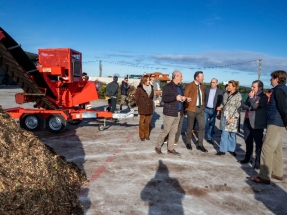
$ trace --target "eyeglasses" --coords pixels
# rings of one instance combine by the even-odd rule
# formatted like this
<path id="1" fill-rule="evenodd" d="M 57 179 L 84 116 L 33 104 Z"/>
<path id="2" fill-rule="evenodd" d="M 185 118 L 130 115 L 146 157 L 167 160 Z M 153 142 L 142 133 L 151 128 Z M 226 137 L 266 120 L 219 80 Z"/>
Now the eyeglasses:
<path id="1" fill-rule="evenodd" d="M 217 83 L 215 82 L 209 82 L 212 83 Z"/>

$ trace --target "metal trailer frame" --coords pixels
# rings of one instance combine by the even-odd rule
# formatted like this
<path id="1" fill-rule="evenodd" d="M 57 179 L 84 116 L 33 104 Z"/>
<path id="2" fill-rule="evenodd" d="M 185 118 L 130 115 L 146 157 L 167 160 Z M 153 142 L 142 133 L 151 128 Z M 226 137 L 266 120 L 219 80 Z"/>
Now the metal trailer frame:
<path id="1" fill-rule="evenodd" d="M 104 119 L 104 124 L 99 126 L 99 130 L 101 131 L 107 128 L 107 119 L 115 119 L 119 120 L 135 116 L 133 111 L 126 114 L 120 113 L 111 113 L 106 110 L 102 111 L 94 110 L 86 110 L 85 107 L 90 101 L 98 99 L 97 91 L 94 82 L 82 80 L 82 54 L 70 48 L 44 49 L 39 49 L 39 65 L 37 67 L 29 58 L 18 43 L 7 33 L 0 27 L 0 67 L 22 88 L 24 92 L 15 95 L 16 103 L 21 104 L 28 102 L 35 102 L 34 109 L 27 109 L 19 107 L 7 109 L 6 110 L 11 117 L 19 119 L 21 127 L 31 131 L 40 130 L 46 121 L 46 126 L 48 130 L 54 133 L 59 133 L 65 130 L 67 123 L 77 125 L 85 118 L 97 118 Z"/>

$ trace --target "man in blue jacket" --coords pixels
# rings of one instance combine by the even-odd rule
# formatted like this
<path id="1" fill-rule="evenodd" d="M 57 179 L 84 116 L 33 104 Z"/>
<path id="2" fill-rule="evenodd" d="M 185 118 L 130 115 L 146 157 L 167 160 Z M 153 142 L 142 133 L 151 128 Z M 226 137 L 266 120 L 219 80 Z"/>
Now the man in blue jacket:
<path id="1" fill-rule="evenodd" d="M 183 108 L 183 102 L 187 100 L 189 102 L 191 98 L 186 98 L 183 94 L 183 90 L 181 86 L 182 77 L 182 73 L 176 69 L 172 74 L 172 81 L 165 86 L 164 87 L 162 93 L 162 100 L 164 103 L 163 111 L 164 119 L 163 124 L 164 128 L 160 134 L 158 138 L 157 145 L 154 150 L 159 154 L 162 154 L 161 147 L 164 141 L 165 137 L 169 134 L 168 143 L 168 151 L 167 149 L 168 154 L 178 155 L 181 153 L 176 152 L 173 147 L 175 140 L 175 134 L 177 133 L 180 116 L 183 115 L 184 106 Z"/>
<path id="2" fill-rule="evenodd" d="M 269 102 L 267 108 L 266 112 L 267 120 L 266 118 L 267 128 L 266 134 L 262 148 L 260 159 L 260 172 L 258 177 L 252 177 L 251 180 L 258 183 L 270 184 L 271 178 L 279 180 L 283 180 L 283 152 L 282 154 L 283 134 L 286 129 L 287 131 L 287 89 L 286 82 L 287 72 L 280 70 L 278 70 L 271 73 L 271 84 L 274 88 Z"/>

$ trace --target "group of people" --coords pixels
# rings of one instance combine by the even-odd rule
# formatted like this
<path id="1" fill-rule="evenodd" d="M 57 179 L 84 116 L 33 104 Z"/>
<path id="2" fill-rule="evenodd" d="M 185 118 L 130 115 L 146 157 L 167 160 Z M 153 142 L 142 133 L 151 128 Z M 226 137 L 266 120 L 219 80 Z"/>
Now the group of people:
<path id="1" fill-rule="evenodd" d="M 271 75 L 272 94 L 269 102 L 267 97 L 263 90 L 263 82 L 259 80 L 253 81 L 251 90 L 246 101 L 242 102 L 242 96 L 238 90 L 239 86 L 239 82 L 232 80 L 229 81 L 224 93 L 218 86 L 218 80 L 214 77 L 210 83 L 210 87 L 205 88 L 203 84 L 204 76 L 202 71 L 195 72 L 193 81 L 186 86 L 184 90 L 182 87 L 182 73 L 177 70 L 172 73 L 172 81 L 165 86 L 162 91 L 163 113 L 163 128 L 157 140 L 155 148 L 156 153 L 162 154 L 161 149 L 165 140 L 168 139 L 167 144 L 168 148 L 166 153 L 174 155 L 181 155 L 174 148 L 177 144 L 179 136 L 181 132 L 183 120 L 186 114 L 188 121 L 186 136 L 186 149 L 192 150 L 191 140 L 195 119 L 197 120 L 198 126 L 198 141 L 196 149 L 204 153 L 208 152 L 203 144 L 204 136 L 208 143 L 214 144 L 213 137 L 216 118 L 220 119 L 221 134 L 220 147 L 216 155 L 221 156 L 228 152 L 236 157 L 236 134 L 240 125 L 240 113 L 241 109 L 245 110 L 244 125 L 244 138 L 246 145 L 246 151 L 245 158 L 239 163 L 247 163 L 251 161 L 253 152 L 253 142 L 255 142 L 256 148 L 256 155 L 253 168 L 260 169 L 260 173 L 258 177 L 251 178 L 252 181 L 260 183 L 270 184 L 271 177 L 278 180 L 283 180 L 283 157 L 282 152 L 283 132 L 287 127 L 287 91 L 286 82 L 287 72 L 280 70 L 274 71 Z M 138 112 L 140 116 L 139 123 L 139 137 L 141 141 L 150 140 L 150 123 L 154 108 L 153 98 L 154 96 L 154 90 L 150 80 L 152 78 L 145 74 L 135 92 L 135 100 L 138 106 Z M 265 138 L 263 136 L 264 128 L 267 128 Z"/>
<path id="2" fill-rule="evenodd" d="M 109 110 L 110 112 L 114 113 L 116 109 L 117 100 L 118 96 L 118 88 L 119 90 L 118 78 L 117 76 L 113 76 L 113 81 L 109 83 L 106 87 L 106 92 L 107 96 L 109 96 L 108 102 Z M 120 110 L 122 110 L 122 106 L 126 103 L 129 109 L 131 110 L 132 108 L 128 100 L 128 92 L 130 88 L 130 87 L 128 84 L 128 77 L 125 77 L 123 81 L 122 82 L 120 91 L 121 93 L 121 97 Z"/>

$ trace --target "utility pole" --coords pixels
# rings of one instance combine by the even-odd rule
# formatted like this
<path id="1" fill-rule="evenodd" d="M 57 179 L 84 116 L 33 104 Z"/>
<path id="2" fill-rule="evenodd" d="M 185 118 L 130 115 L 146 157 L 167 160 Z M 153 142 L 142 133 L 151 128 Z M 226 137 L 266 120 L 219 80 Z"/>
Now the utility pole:
<path id="1" fill-rule="evenodd" d="M 99 77 L 102 77 L 102 60 L 100 60 L 99 63 Z"/>
<path id="2" fill-rule="evenodd" d="M 262 63 L 262 59 L 259 59 L 258 62 L 258 80 L 260 80 L 261 70 Z"/>

